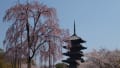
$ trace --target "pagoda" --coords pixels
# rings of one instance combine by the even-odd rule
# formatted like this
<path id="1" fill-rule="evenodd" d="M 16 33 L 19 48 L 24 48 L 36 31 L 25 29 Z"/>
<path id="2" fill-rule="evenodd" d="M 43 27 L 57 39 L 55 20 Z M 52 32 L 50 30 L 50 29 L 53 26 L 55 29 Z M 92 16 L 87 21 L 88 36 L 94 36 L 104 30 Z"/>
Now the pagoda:
<path id="1" fill-rule="evenodd" d="M 85 41 L 76 35 L 75 22 L 74 20 L 74 33 L 70 38 L 69 40 L 71 44 L 70 48 L 66 47 L 68 46 L 64 46 L 62 47 L 68 50 L 65 54 L 64 52 L 63 55 L 70 57 L 65 60 L 62 61 L 69 64 L 69 68 L 77 68 L 77 65 L 79 65 L 79 63 L 75 61 L 79 61 L 84 62 L 83 56 L 83 52 L 80 50 L 88 49 L 86 47 L 82 46 L 82 42 L 83 43 L 87 42 Z"/>

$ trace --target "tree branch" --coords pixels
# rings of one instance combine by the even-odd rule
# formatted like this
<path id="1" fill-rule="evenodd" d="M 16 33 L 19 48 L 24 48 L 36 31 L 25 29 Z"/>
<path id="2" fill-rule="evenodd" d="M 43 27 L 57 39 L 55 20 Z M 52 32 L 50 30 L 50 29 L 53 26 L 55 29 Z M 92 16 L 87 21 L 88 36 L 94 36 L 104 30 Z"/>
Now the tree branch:
<path id="1" fill-rule="evenodd" d="M 36 49 L 32 51 L 33 53 L 31 57 L 30 58 L 32 59 L 34 57 L 35 53 L 39 48 L 39 47 L 45 43 L 46 41 L 47 40 L 44 41 L 37 46 L 37 48 L 34 48 Z"/>

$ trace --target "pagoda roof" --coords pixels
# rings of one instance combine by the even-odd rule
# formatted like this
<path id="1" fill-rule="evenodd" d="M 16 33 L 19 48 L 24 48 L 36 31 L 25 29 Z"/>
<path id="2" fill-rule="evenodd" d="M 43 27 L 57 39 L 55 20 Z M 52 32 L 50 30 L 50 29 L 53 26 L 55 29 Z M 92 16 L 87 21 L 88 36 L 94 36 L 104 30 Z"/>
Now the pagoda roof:
<path id="1" fill-rule="evenodd" d="M 73 59 L 68 58 L 67 60 L 61 60 L 64 62 L 72 64 L 76 64 L 79 65 L 79 63 L 78 63 Z"/>
<path id="2" fill-rule="evenodd" d="M 80 38 L 80 37 L 75 34 L 73 34 L 70 38 L 70 40 L 81 40 L 85 42 L 85 41 Z"/>
<path id="3" fill-rule="evenodd" d="M 70 40 L 73 40 L 82 39 L 76 35 L 73 34 L 70 38 Z"/>

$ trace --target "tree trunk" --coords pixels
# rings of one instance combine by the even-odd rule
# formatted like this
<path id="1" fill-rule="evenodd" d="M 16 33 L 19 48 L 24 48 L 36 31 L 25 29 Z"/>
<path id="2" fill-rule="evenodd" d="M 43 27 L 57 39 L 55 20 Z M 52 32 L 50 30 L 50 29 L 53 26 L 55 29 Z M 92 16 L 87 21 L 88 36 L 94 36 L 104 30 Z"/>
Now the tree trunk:
<path id="1" fill-rule="evenodd" d="M 28 64 L 28 68 L 31 68 L 31 62 L 29 60 Z"/>
<path id="2" fill-rule="evenodd" d="M 28 20 L 27 18 L 26 28 L 27 32 L 27 36 L 28 48 L 28 53 L 27 57 L 28 55 L 27 59 L 28 65 L 27 63 L 27 68 L 31 68 L 31 63 L 30 50 L 30 42 L 29 29 L 29 25 Z M 28 14 L 27 17 L 28 19 Z M 26 12 L 27 14 L 27 11 Z"/>
<path id="3" fill-rule="evenodd" d="M 28 64 L 27 68 L 31 68 L 31 58 L 29 56 L 28 60 Z"/>

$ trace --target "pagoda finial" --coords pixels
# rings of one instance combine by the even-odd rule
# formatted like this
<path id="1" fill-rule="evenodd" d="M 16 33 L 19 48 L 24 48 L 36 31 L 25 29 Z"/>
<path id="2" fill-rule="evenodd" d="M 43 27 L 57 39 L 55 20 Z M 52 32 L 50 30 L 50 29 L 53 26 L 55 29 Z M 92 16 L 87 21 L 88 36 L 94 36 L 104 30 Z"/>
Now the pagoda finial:
<path id="1" fill-rule="evenodd" d="M 17 0 L 17 5 L 21 4 L 20 3 L 20 0 Z"/>
<path id="2" fill-rule="evenodd" d="M 75 19 L 74 22 L 74 34 L 72 35 L 76 35 L 76 30 L 75 23 Z"/>
<path id="3" fill-rule="evenodd" d="M 20 0 L 18 0 L 18 5 L 20 2 Z"/>

